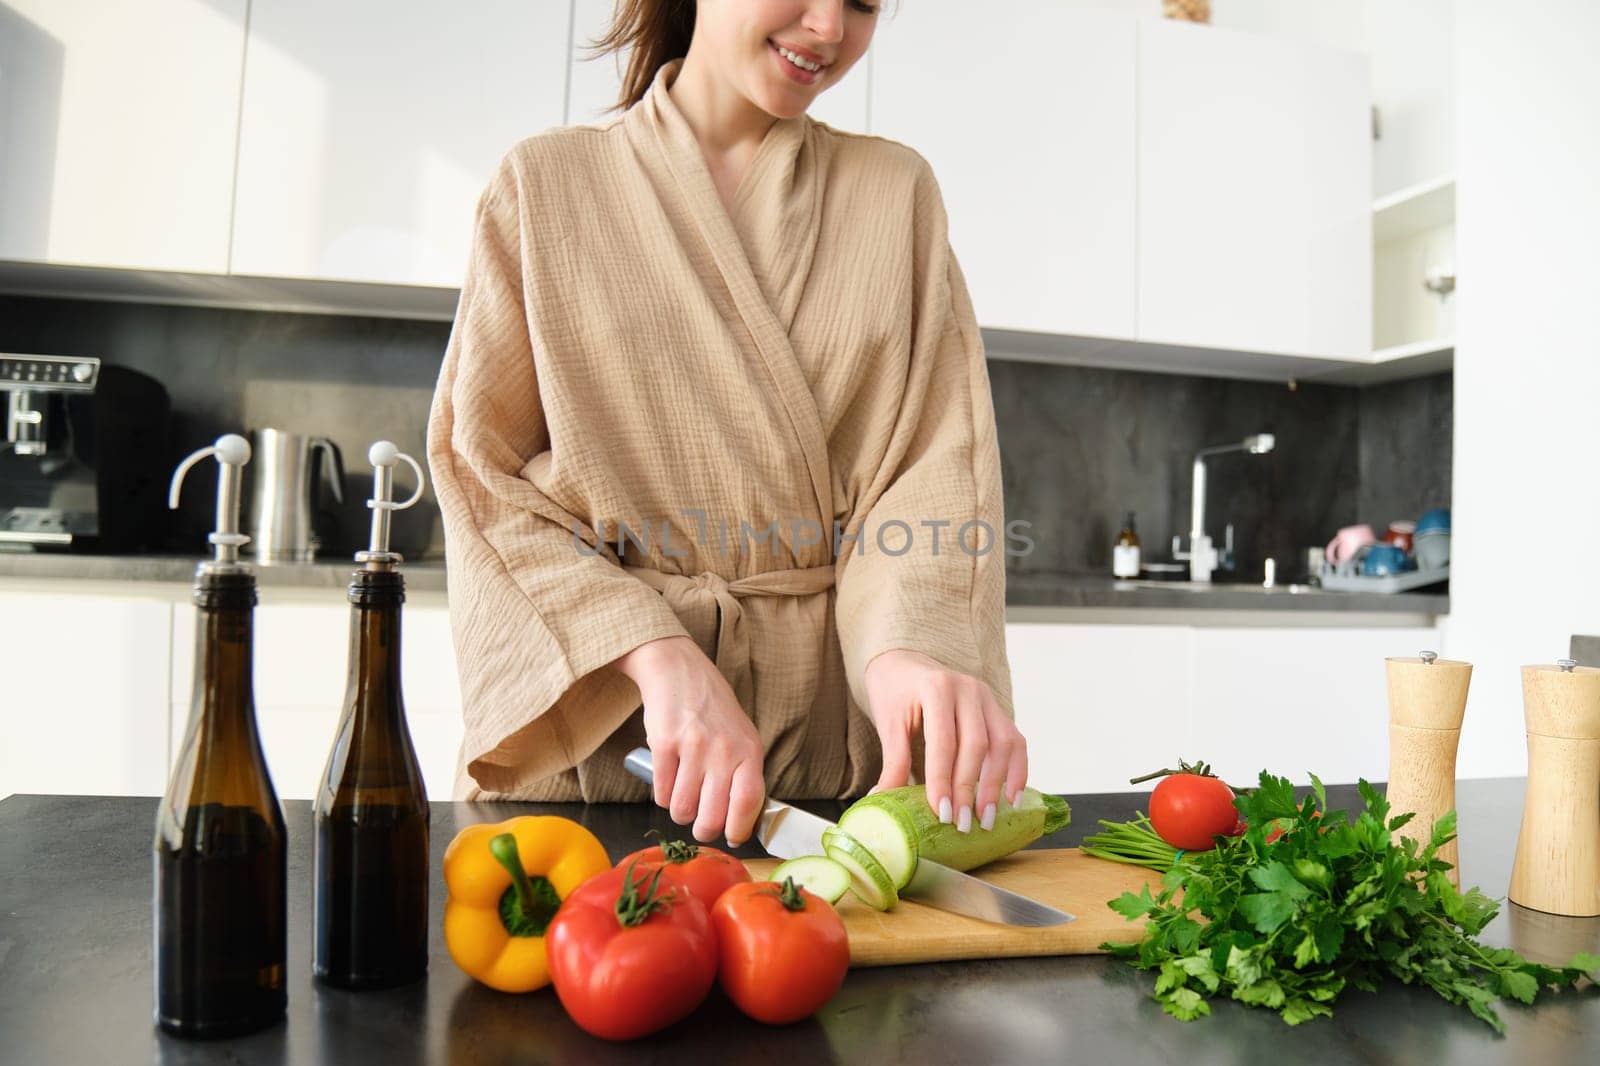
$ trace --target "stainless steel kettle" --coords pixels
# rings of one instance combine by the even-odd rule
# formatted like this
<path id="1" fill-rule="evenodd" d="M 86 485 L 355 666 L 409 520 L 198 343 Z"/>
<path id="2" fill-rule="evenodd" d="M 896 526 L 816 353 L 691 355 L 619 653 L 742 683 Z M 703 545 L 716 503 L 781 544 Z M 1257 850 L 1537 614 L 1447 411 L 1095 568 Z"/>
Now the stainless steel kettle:
<path id="1" fill-rule="evenodd" d="M 322 544 L 314 528 L 318 479 L 314 464 L 319 452 L 322 458 L 322 472 L 336 501 L 342 503 L 343 466 L 340 451 L 330 439 L 265 428 L 251 433 L 253 456 L 248 529 L 256 559 L 262 563 L 311 561 Z"/>

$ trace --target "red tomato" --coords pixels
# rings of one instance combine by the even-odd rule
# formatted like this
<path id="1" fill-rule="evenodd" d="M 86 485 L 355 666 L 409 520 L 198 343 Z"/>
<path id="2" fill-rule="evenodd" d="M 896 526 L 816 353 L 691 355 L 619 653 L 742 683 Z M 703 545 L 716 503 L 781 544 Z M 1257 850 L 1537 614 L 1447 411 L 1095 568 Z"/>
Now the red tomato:
<path id="1" fill-rule="evenodd" d="M 1240 819 L 1233 805 L 1234 793 L 1219 778 L 1191 773 L 1176 773 L 1165 777 L 1157 784 L 1150 798 L 1149 816 L 1155 831 L 1169 844 L 1185 851 L 1204 851 L 1214 847 L 1213 837 L 1229 835 Z"/>
<path id="2" fill-rule="evenodd" d="M 787 1024 L 810 1016 L 830 1000 L 840 986 L 849 967 L 849 950 L 845 927 L 831 905 L 786 879 L 783 886 L 770 882 L 741 883 L 725 892 L 711 911 L 719 945 L 720 962 L 719 979 L 730 999 L 749 1017 L 771 1024 Z"/>
<path id="3" fill-rule="evenodd" d="M 577 1024 L 591 1034 L 609 1040 L 629 1040 L 655 1032 L 690 1014 L 706 997 L 716 976 L 717 945 L 706 907 L 695 897 L 654 871 L 632 870 L 625 866 L 598 875 L 583 883 L 563 902 L 544 937 L 551 978 L 562 1005 Z"/>
<path id="4" fill-rule="evenodd" d="M 664 878 L 692 892 L 709 911 L 723 892 L 734 885 L 751 882 L 751 876 L 741 861 L 719 850 L 682 841 L 666 841 L 660 846 L 642 849 L 625 857 L 616 865 L 622 869 L 637 861 L 640 872 L 648 873 L 659 867 L 664 870 Z"/>

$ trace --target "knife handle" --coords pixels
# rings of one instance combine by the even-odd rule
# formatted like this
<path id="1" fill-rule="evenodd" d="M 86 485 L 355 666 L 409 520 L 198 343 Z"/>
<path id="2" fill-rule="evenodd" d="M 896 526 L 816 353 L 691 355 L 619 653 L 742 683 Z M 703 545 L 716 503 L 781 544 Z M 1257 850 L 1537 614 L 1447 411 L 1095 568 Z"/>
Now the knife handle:
<path id="1" fill-rule="evenodd" d="M 653 764 L 652 755 L 649 749 L 645 747 L 640 747 L 632 750 L 624 757 L 624 769 L 648 784 L 653 784 Z"/>

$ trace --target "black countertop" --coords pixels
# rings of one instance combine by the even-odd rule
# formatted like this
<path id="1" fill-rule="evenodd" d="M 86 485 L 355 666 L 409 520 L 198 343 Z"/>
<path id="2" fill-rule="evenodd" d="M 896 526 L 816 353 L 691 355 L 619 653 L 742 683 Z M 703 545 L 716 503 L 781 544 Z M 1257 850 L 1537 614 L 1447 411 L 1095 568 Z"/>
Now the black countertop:
<path id="1" fill-rule="evenodd" d="M 1110 609 L 1147 612 L 1246 613 L 1288 611 L 1329 615 L 1334 624 L 1357 624 L 1357 615 L 1389 615 L 1436 616 L 1449 613 L 1449 597 L 1443 585 L 1428 590 L 1394 594 L 1329 591 L 1286 583 L 1269 590 L 1253 584 L 1220 582 L 1210 586 L 1176 582 L 1122 582 L 1106 576 L 1059 573 L 1012 572 L 1007 575 L 1006 605 L 1022 620 L 1050 620 L 1049 612 Z M 183 595 L 192 581 L 197 557 L 173 555 L 84 555 L 48 552 L 0 552 L 0 578 L 30 581 L 129 582 L 168 586 L 174 595 Z M 353 561 L 332 556 L 315 562 L 257 566 L 258 581 L 265 595 L 278 590 L 341 590 L 349 583 Z M 411 594 L 443 596 L 447 584 L 443 559 L 406 560 L 407 588 Z M 1030 611 L 1044 612 L 1043 618 L 1021 618 Z"/>
<path id="2" fill-rule="evenodd" d="M 434 804 L 430 977 L 409 987 L 356 994 L 316 987 L 310 977 L 309 804 L 290 801 L 289 1005 L 286 1023 L 247 1037 L 215 1043 L 189 1043 L 160 1034 L 152 1022 L 151 848 L 154 799 L 15 796 L 0 801 L 0 1062 L 21 1064 L 182 1063 L 404 1064 L 689 1062 L 799 1066 L 825 1062 L 995 1064 L 1080 1063 L 1513 1063 L 1522 1066 L 1600 1061 L 1600 994 L 1593 988 L 1543 999 L 1533 1009 L 1502 1003 L 1506 1037 L 1425 991 L 1394 984 L 1375 994 L 1351 993 L 1335 1005 L 1335 1015 L 1290 1029 L 1273 1013 L 1215 1000 L 1213 1017 L 1186 1024 L 1169 1018 L 1149 996 L 1152 977 L 1100 956 L 982 961 L 857 970 L 816 1018 L 785 1028 L 767 1027 L 743 1018 L 717 991 L 690 1018 L 643 1042 L 613 1046 L 587 1036 L 566 1018 L 551 990 L 510 997 L 475 984 L 455 967 L 442 944 L 441 851 L 460 826 L 522 813 L 560 813 L 586 824 L 615 856 L 638 846 L 647 827 L 678 834 L 663 812 L 644 806 Z M 1462 782 L 1458 795 L 1464 880 L 1501 896 L 1507 885 L 1522 803 L 1521 780 Z M 1576 950 L 1600 951 L 1600 919 L 1560 919 L 1506 904 L 1483 938 L 1544 961 L 1563 962 Z M 1074 824 L 1040 845 L 1075 846 L 1100 818 L 1125 819 L 1142 796 L 1072 796 Z M 1354 802 L 1353 788 L 1329 788 L 1339 805 Z M 819 813 L 837 814 L 838 805 L 818 804 Z"/>

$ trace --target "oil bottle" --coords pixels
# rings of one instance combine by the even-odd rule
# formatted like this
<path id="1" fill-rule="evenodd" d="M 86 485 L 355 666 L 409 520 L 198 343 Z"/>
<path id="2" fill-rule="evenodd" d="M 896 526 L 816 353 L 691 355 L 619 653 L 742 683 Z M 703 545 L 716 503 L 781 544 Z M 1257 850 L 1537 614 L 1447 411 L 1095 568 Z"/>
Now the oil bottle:
<path id="1" fill-rule="evenodd" d="M 168 507 L 176 508 L 184 476 L 198 462 L 214 455 L 219 465 L 215 531 L 208 536 L 215 555 L 197 566 L 192 599 L 198 611 L 193 693 L 188 724 L 157 819 L 154 847 L 155 1020 L 163 1030 L 184 1037 L 229 1037 L 265 1027 L 283 1018 L 286 1007 L 286 836 L 284 820 L 263 754 L 256 723 L 252 675 L 253 613 L 257 600 L 255 575 L 239 558 L 239 548 L 250 539 L 239 532 L 239 489 L 251 448 L 243 437 L 229 434 L 187 457 L 173 473 Z"/>
<path id="2" fill-rule="evenodd" d="M 314 973 L 318 981 L 345 988 L 380 988 L 414 981 L 426 975 L 428 953 L 429 807 L 421 772 L 406 722 L 401 684 L 401 609 L 405 596 L 399 554 L 389 550 L 391 513 L 414 505 L 423 493 L 421 465 L 385 440 L 369 449 L 375 482 L 369 548 L 354 557 L 360 565 L 348 589 L 351 613 L 347 687 L 344 704 L 314 806 Z M 403 504 L 392 501 L 393 467 L 402 459 L 417 473 L 417 490 Z"/>

